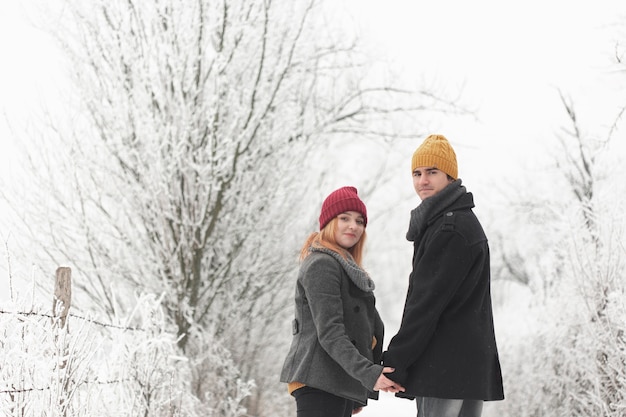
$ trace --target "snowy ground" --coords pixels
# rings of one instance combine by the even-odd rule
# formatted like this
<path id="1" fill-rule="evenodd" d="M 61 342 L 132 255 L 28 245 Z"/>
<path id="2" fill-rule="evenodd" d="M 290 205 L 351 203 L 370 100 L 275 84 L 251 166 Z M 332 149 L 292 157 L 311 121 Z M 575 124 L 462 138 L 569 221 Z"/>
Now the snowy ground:
<path id="1" fill-rule="evenodd" d="M 381 392 L 378 401 L 369 401 L 368 406 L 364 408 L 362 412 L 356 415 L 359 417 L 416 417 L 417 413 L 416 405 L 415 401 L 411 401 L 406 399 L 396 398 L 393 394 Z M 485 417 L 501 415 L 498 411 L 498 406 L 501 402 L 498 401 L 494 402 L 485 402 L 482 415 Z"/>
<path id="2" fill-rule="evenodd" d="M 361 413 L 356 415 L 360 417 L 371 417 L 375 416 L 382 417 L 415 417 L 417 413 L 415 402 L 406 399 L 396 398 L 393 394 L 389 393 L 381 392 L 378 401 L 369 401 L 367 407 L 365 407 Z"/>

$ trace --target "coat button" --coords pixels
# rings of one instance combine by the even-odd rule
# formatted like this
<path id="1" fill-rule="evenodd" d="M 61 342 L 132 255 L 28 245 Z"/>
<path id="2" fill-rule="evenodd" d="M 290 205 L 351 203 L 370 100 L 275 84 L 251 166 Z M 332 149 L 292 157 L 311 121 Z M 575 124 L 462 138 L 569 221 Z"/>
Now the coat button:
<path id="1" fill-rule="evenodd" d="M 358 313 L 360 310 L 360 306 L 356 305 L 358 306 L 355 306 L 353 310 L 354 310 L 355 313 Z"/>

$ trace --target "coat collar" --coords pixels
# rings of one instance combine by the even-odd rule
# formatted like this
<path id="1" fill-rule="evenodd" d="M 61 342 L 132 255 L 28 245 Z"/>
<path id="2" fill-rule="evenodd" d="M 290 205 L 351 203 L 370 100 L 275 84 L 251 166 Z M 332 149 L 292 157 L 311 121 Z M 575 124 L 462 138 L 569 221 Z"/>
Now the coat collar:
<path id="1" fill-rule="evenodd" d="M 411 215 L 409 227 L 406 237 L 409 241 L 417 241 L 428 225 L 429 225 L 442 214 L 447 211 L 474 207 L 472 194 L 467 192 L 460 178 L 452 182 L 437 194 L 424 200 L 420 205 L 411 211 Z"/>

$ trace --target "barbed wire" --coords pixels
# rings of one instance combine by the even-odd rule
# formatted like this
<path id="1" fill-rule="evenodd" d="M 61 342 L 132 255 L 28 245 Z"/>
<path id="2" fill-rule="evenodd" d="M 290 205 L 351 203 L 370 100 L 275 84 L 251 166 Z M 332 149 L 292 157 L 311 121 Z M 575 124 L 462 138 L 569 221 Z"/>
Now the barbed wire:
<path id="1" fill-rule="evenodd" d="M 53 388 L 50 386 L 42 388 L 20 388 L 4 389 L 0 389 L 0 394 L 13 394 L 28 393 L 36 391 L 45 391 L 50 390 Z M 120 379 L 108 381 L 88 380 L 81 381 L 80 384 L 89 384 L 110 385 L 125 382 L 131 381 L 130 377 L 125 379 Z"/>
<path id="2" fill-rule="evenodd" d="M 141 328 L 116 325 L 88 318 L 83 316 L 72 314 L 68 314 L 68 317 L 72 317 L 78 319 L 103 327 L 134 331 L 147 331 Z M 33 392 L 39 392 L 53 389 L 49 386 L 41 388 L 36 387 L 26 388 L 17 388 L 13 387 L 0 389 L 0 394 L 23 394 Z M 0 309 L 0 314 L 26 316 L 36 316 L 54 320 L 60 318 L 49 313 L 32 312 L 8 311 Z M 130 379 L 119 379 L 108 381 L 90 380 L 85 380 L 80 383 L 89 384 L 110 385 L 130 381 Z"/>
<path id="3" fill-rule="evenodd" d="M 102 327 L 113 328 L 123 330 L 137 331 L 141 331 L 145 332 L 147 330 L 142 328 L 116 325 L 92 319 L 82 316 L 69 313 L 66 317 L 71 317 L 85 321 Z M 54 320 L 60 318 L 51 314 L 35 312 L 26 312 L 6 311 L 0 309 L 0 314 L 14 315 L 29 316 L 38 316 Z"/>

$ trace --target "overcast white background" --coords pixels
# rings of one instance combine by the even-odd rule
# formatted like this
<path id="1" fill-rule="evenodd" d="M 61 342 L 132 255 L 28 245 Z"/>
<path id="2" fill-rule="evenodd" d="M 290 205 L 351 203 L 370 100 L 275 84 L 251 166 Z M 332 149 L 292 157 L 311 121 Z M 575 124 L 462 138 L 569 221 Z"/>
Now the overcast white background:
<path id="1" fill-rule="evenodd" d="M 545 145 L 554 141 L 554 134 L 568 123 L 558 93 L 559 89 L 574 102 L 582 124 L 592 127 L 605 127 L 613 121 L 625 92 L 625 76 L 619 73 L 615 64 L 616 43 L 625 39 L 626 3 L 615 0 L 584 2 L 550 1 L 500 2 L 493 0 L 435 2 L 408 0 L 343 0 L 342 5 L 347 27 L 355 26 L 370 48 L 372 55 L 390 61 L 390 67 L 411 86 L 419 86 L 422 82 L 434 83 L 449 92 L 462 91 L 462 102 L 476 110 L 477 118 L 443 119 L 432 125 L 432 132 L 445 134 L 457 148 L 460 161 L 460 175 L 467 184 L 480 183 L 481 167 L 486 164 L 506 175 L 517 175 L 533 161 L 548 157 L 549 148 Z M 16 139 L 7 126 L 7 119 L 17 130 L 24 129 L 23 121 L 38 117 L 42 100 L 54 107 L 54 100 L 66 89 L 62 66 L 52 43 L 47 35 L 29 25 L 23 14 L 23 7 L 31 7 L 37 0 L 3 0 L 0 4 L 0 111 L 0 175 L 6 176 L 17 172 L 12 154 Z"/>
<path id="2" fill-rule="evenodd" d="M 343 0 L 347 21 L 355 23 L 375 54 L 392 62 L 392 67 L 417 85 L 424 79 L 433 79 L 451 91 L 462 87 L 464 94 L 463 99 L 477 109 L 479 120 L 468 119 L 449 124 L 443 122 L 435 128 L 458 144 L 470 141 L 477 151 L 498 156 L 498 160 L 529 155 L 529 140 L 541 143 L 563 124 L 565 116 L 557 94 L 557 88 L 572 97 L 581 115 L 602 124 L 609 123 L 624 93 L 622 78 L 611 64 L 615 54 L 615 45 L 624 35 L 626 3 L 615 0 L 588 2 L 547 1 L 501 2 L 493 0 L 435 2 L 410 0 Z M 0 107 L 11 119 L 32 113 L 43 97 L 53 99 L 62 80 L 61 68 L 53 46 L 45 34 L 29 26 L 22 14 L 22 7 L 34 4 L 33 0 L 3 0 L 0 5 Z M 0 132 L 2 173 L 6 174 L 8 146 L 13 140 L 3 123 Z"/>
<path id="3" fill-rule="evenodd" d="M 485 188 L 485 168 L 489 167 L 489 174 L 520 175 L 533 179 L 536 173 L 526 171 L 533 161 L 545 158 L 549 150 L 546 144 L 554 140 L 554 134 L 568 122 L 557 90 L 573 100 L 583 124 L 590 129 L 605 127 L 612 123 L 620 106 L 626 105 L 625 74 L 619 72 L 614 62 L 617 42 L 626 42 L 626 2 L 617 0 L 592 2 L 542 1 L 507 2 L 492 0 L 462 1 L 376 0 L 343 0 L 347 25 L 355 25 L 371 48 L 372 54 L 390 61 L 392 67 L 410 83 L 417 85 L 424 79 L 431 79 L 451 91 L 462 88 L 464 101 L 476 108 L 478 119 L 456 119 L 451 124 L 442 119 L 432 130 L 445 135 L 458 147 L 461 175 L 465 182 Z M 64 86 L 62 67 L 52 44 L 46 35 L 28 25 L 21 12 L 22 5 L 33 4 L 31 0 L 1 0 L 0 6 L 0 176 L 13 176 L 19 171 L 12 156 L 16 140 L 7 126 L 7 121 L 20 130 L 31 116 L 35 118 L 43 100 L 53 104 L 55 95 L 62 94 Z M 414 403 L 383 394 L 380 401 L 374 402 L 361 415 L 414 415 Z M 616 152 L 626 157 L 625 132 L 618 132 Z"/>

